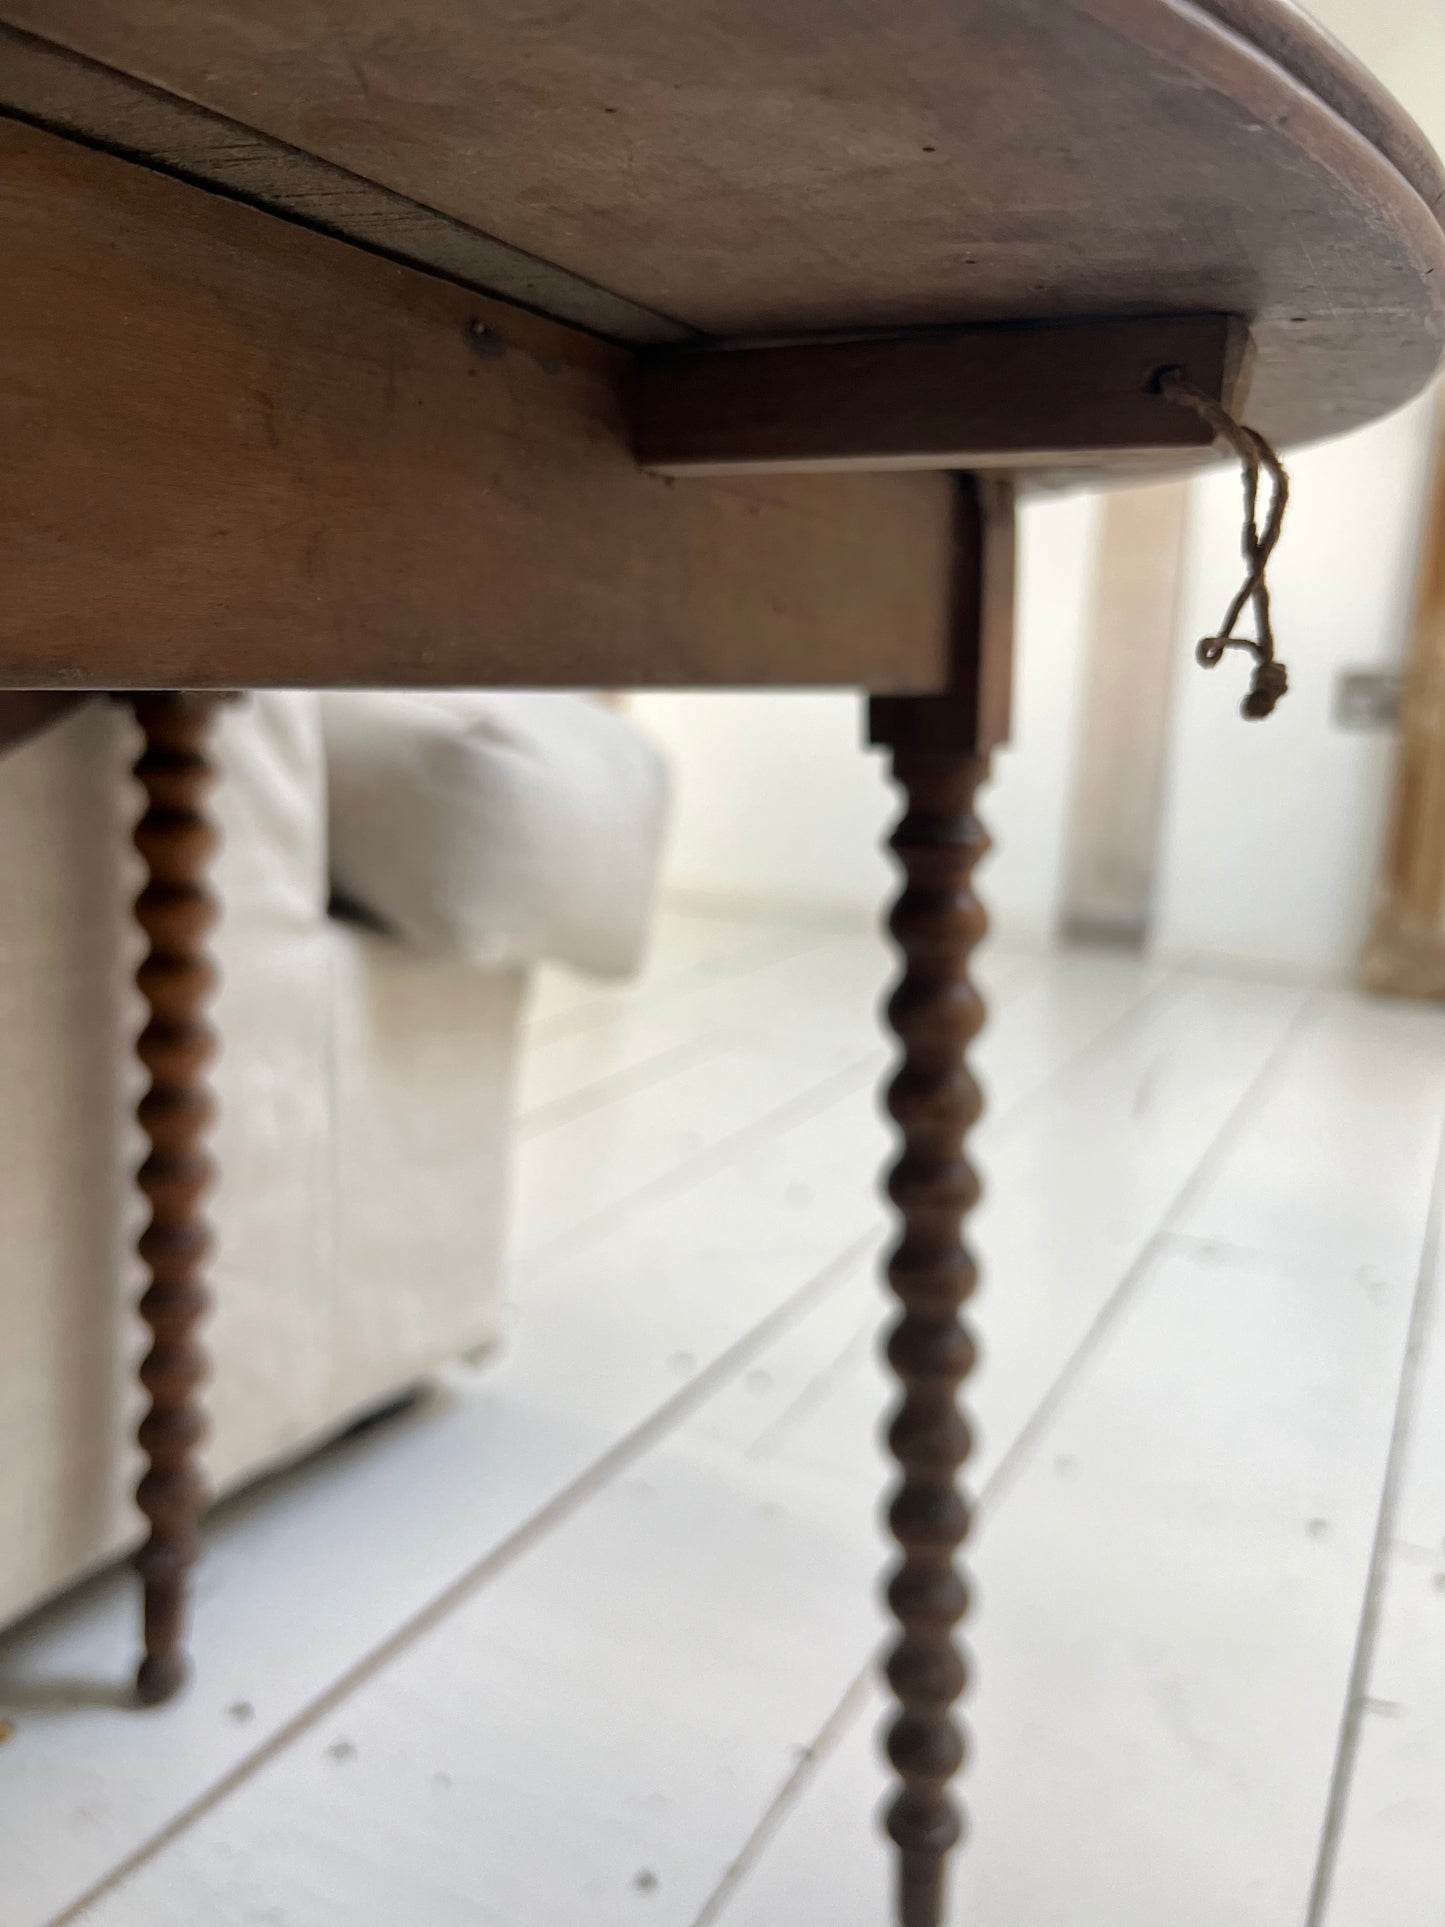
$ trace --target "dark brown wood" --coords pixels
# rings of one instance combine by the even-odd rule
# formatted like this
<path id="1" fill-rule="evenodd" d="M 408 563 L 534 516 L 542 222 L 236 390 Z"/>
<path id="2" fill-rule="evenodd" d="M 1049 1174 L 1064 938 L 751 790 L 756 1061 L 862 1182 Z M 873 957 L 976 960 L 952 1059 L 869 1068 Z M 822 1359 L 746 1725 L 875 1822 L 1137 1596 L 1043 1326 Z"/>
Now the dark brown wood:
<path id="1" fill-rule="evenodd" d="M 641 358 L 631 386 L 634 445 L 641 464 L 655 472 L 678 474 L 867 469 L 1096 466 L 1111 451 L 1145 458 L 1212 446 L 1207 424 L 1161 396 L 1151 384 L 1162 369 L 1178 367 L 1192 384 L 1237 414 L 1242 409 L 1247 330 L 1228 316 L 1208 315 L 979 328 L 834 342 L 652 354 Z"/>
<path id="2" fill-rule="evenodd" d="M 197 1329 L 210 1303 L 206 1283 L 213 1240 L 203 1209 L 215 1172 L 206 1144 L 215 1112 L 207 1075 L 218 1041 L 205 1015 L 217 981 L 206 943 L 218 912 L 207 878 L 217 838 L 204 804 L 216 774 L 208 750 L 218 698 L 204 695 L 148 694 L 133 699 L 145 746 L 135 768 L 148 802 L 134 837 L 148 874 L 134 910 L 150 946 L 136 978 L 150 1014 L 136 1049 L 151 1078 L 137 1115 L 152 1147 L 137 1177 L 152 1212 L 138 1247 L 151 1279 L 139 1306 L 153 1339 L 139 1374 L 151 1401 L 138 1435 L 149 1465 L 135 1495 L 151 1531 L 135 1562 L 144 1586 L 144 1653 L 136 1686 L 141 1701 L 151 1705 L 171 1698 L 186 1681 L 190 1580 L 206 1493 L 196 1459 L 207 1429 L 198 1393 L 207 1368 Z"/>
<path id="3" fill-rule="evenodd" d="M 394 0 L 106 0 L 0 0 L 0 17 L 223 114 L 685 327 L 721 338 L 1209 309 L 1247 316 L 1261 352 L 1253 410 L 1276 443 L 1341 431 L 1400 403 L 1429 377 L 1445 334 L 1441 170 L 1402 112 L 1293 7 L 1268 0 L 884 0 L 729 0 L 701 11 L 669 0 L 535 0 L 524 9 L 415 0 L 400 31 Z"/>
<path id="4" fill-rule="evenodd" d="M 971 1451 L 971 1432 L 958 1404 L 958 1387 L 973 1367 L 977 1347 L 961 1312 L 977 1286 L 978 1270 L 962 1229 L 980 1191 L 964 1142 L 982 1109 L 966 1055 L 983 1022 L 984 1006 L 969 977 L 969 959 L 987 926 L 971 878 L 989 843 L 975 812 L 975 793 L 988 772 L 988 752 L 1007 735 L 1008 658 L 1012 641 L 1013 504 L 1011 494 L 998 478 L 959 477 L 955 528 L 960 561 L 952 690 L 934 697 L 874 699 L 870 706 L 870 740 L 888 747 L 906 808 L 890 842 L 905 878 L 888 925 L 905 967 L 886 1009 L 902 1055 L 886 1099 L 903 1144 L 887 1184 L 902 1230 L 886 1264 L 889 1284 L 903 1310 L 888 1339 L 887 1358 L 904 1391 L 888 1437 L 902 1474 L 888 1516 L 902 1555 L 888 1586 L 888 1601 L 901 1630 L 887 1660 L 887 1678 L 898 1703 L 887 1749 L 901 1782 L 886 1819 L 898 1851 L 900 1927 L 941 1927 L 947 1857 L 961 1835 L 962 1821 L 949 1787 L 964 1758 L 963 1734 L 952 1710 L 966 1683 L 966 1666 L 953 1638 L 969 1599 L 955 1556 L 968 1535 L 970 1511 L 957 1478 Z"/>
<path id="5" fill-rule="evenodd" d="M 966 1670 L 952 1635 L 969 1602 L 954 1556 L 967 1535 L 970 1513 L 956 1478 L 972 1447 L 969 1428 L 957 1406 L 957 1388 L 974 1364 L 976 1345 L 959 1312 L 976 1287 L 977 1265 L 961 1237 L 962 1221 L 978 1197 L 978 1181 L 964 1153 L 964 1136 L 980 1114 L 981 1096 L 966 1064 L 966 1049 L 983 1022 L 983 1005 L 968 977 L 968 956 L 986 928 L 971 874 L 989 844 L 974 813 L 974 793 L 988 771 L 985 756 L 895 744 L 892 771 L 906 798 L 906 811 L 890 842 L 907 879 L 888 925 L 905 958 L 904 975 L 888 1004 L 888 1019 L 902 1045 L 902 1061 L 886 1099 L 904 1146 L 887 1182 L 903 1231 L 888 1260 L 888 1282 L 904 1309 L 888 1340 L 887 1359 L 903 1386 L 903 1399 L 890 1427 L 888 1443 L 903 1472 L 888 1517 L 903 1554 L 887 1590 L 901 1632 L 887 1660 L 887 1678 L 900 1707 L 888 1736 L 888 1754 L 902 1785 L 887 1814 L 887 1828 L 900 1853 L 901 1927 L 940 1927 L 946 1859 L 962 1828 L 948 1785 L 964 1759 L 963 1735 L 951 1709 L 965 1686 Z"/>
<path id="6" fill-rule="evenodd" d="M 972 536 L 956 522 L 953 626 L 955 639 L 951 682 L 954 693 L 972 683 L 976 690 L 972 745 L 985 755 L 1008 742 L 1011 733 L 1017 573 L 1016 488 L 1010 474 L 986 474 L 960 479 L 960 486 L 971 480 L 977 504 L 977 536 Z M 970 571 L 969 556 L 978 554 L 976 574 Z M 962 501 L 958 513 L 967 513 L 967 503 Z"/>
<path id="7" fill-rule="evenodd" d="M 954 479 L 953 556 L 949 671 L 945 690 L 927 697 L 875 694 L 869 709 L 871 742 L 987 755 L 1008 740 L 1011 717 L 1016 561 L 1016 494 L 1011 477 L 1003 474 L 966 475 Z"/>
<path id="8" fill-rule="evenodd" d="M 606 337 L 633 342 L 684 340 L 694 332 L 426 206 L 252 128 L 24 32 L 0 24 L 0 107 L 42 126 L 74 135 L 183 179 L 201 182 L 280 216 L 543 312 Z"/>
<path id="9" fill-rule="evenodd" d="M 620 390 L 631 356 L 594 339 L 137 166 L 17 123 L 0 123 L 0 244 L 6 276 L 0 371 L 0 687 L 523 684 L 836 683 L 920 689 L 940 686 L 947 662 L 950 483 L 937 475 L 701 479 L 682 485 L 638 471 L 629 446 Z"/>

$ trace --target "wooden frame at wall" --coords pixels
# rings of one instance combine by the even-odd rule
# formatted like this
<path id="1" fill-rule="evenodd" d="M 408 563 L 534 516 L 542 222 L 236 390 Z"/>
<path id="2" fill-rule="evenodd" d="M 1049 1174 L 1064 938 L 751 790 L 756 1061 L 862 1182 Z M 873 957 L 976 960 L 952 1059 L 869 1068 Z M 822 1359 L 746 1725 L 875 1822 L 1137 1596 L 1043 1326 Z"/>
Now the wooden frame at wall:
<path id="1" fill-rule="evenodd" d="M 1141 948 L 1150 933 L 1160 841 L 1173 686 L 1180 659 L 1177 633 L 1190 483 L 1180 477 L 1108 492 L 1100 502 L 1096 568 L 1089 598 L 1080 681 L 1080 720 L 1067 821 L 1060 924 L 1066 937 Z"/>
<path id="2" fill-rule="evenodd" d="M 1437 390 L 1433 474 L 1423 538 L 1414 623 L 1402 695 L 1393 801 L 1372 931 L 1362 959 L 1359 978 L 1366 988 L 1394 994 L 1445 1000 L 1445 388 Z"/>

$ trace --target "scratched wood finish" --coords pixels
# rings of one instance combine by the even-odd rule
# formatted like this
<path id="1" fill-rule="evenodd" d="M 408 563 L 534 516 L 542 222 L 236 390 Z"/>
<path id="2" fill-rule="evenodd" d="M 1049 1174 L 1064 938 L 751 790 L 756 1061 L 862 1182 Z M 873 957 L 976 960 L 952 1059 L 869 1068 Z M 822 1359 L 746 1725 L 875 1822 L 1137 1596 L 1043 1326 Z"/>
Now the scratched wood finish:
<path id="1" fill-rule="evenodd" d="M 1261 427 L 1281 442 L 1343 430 L 1395 406 L 1429 377 L 1445 335 L 1441 170 L 1407 116 L 1295 7 L 1264 0 L 936 0 L 722 1 L 703 10 L 664 0 L 537 0 L 522 10 L 417 0 L 400 32 L 392 0 L 195 0 L 0 0 L 0 17 L 212 109 L 685 328 L 723 337 L 1128 313 L 1227 311 L 1248 316 L 1261 352 L 1253 402 Z"/>
<path id="2" fill-rule="evenodd" d="M 151 1208 L 138 1248 L 151 1280 L 139 1306 L 153 1339 L 139 1375 L 151 1401 L 138 1435 L 149 1465 L 135 1495 L 151 1531 L 135 1562 L 144 1586 L 144 1655 L 136 1682 L 140 1699 L 150 1705 L 173 1697 L 187 1678 L 186 1635 L 199 1523 L 206 1495 L 196 1456 L 208 1429 L 198 1394 L 207 1366 L 197 1329 L 210 1304 L 206 1283 L 213 1238 L 203 1208 L 215 1174 L 207 1144 L 215 1109 L 207 1078 L 218 1040 L 205 1015 L 217 981 L 206 943 L 218 911 L 206 881 L 217 838 L 204 804 L 216 774 L 208 750 L 218 698 L 150 693 L 133 700 L 145 744 L 134 769 L 148 800 L 134 837 L 148 872 L 134 912 L 150 943 L 136 978 L 150 1013 L 136 1049 L 151 1078 L 137 1114 L 152 1147 L 136 1180 Z"/>
<path id="3" fill-rule="evenodd" d="M 908 689 L 936 688 L 946 669 L 951 487 L 942 475 L 708 478 L 682 484 L 639 472 L 629 447 L 620 386 L 631 355 L 577 332 L 49 133 L 0 121 L 0 241 L 7 272 L 0 368 L 0 687 L 205 688 L 268 685 L 501 685 L 850 684 Z"/>
<path id="4" fill-rule="evenodd" d="M 393 258 L 430 268 L 453 281 L 515 301 L 607 337 L 635 342 L 684 340 L 692 332 L 435 210 L 256 130 L 25 32 L 0 24 L 0 108 L 57 131 L 70 133 L 184 179 L 207 183 L 238 199 Z"/>
<path id="5" fill-rule="evenodd" d="M 953 482 L 953 575 L 950 614 L 949 670 L 946 687 L 930 696 L 875 695 L 868 704 L 869 741 L 875 745 L 908 744 L 912 748 L 986 754 L 1008 742 L 1011 727 L 1017 560 L 1017 491 L 1012 477 L 1003 472 L 958 475 Z"/>

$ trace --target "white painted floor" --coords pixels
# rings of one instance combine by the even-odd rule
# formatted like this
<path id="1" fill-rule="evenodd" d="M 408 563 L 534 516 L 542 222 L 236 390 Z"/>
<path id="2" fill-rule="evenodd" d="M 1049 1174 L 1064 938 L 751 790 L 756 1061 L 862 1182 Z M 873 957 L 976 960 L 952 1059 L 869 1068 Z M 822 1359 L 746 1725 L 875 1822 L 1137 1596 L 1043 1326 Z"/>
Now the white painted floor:
<path id="1" fill-rule="evenodd" d="M 886 1147 L 869 1098 L 886 1056 L 870 1014 L 888 964 L 877 942 L 821 929 L 671 914 L 640 987 L 543 983 L 526 1062 L 511 1345 L 499 1361 L 454 1369 L 422 1405 L 228 1505 L 214 1523 L 201 1589 L 198 1684 L 183 1704 L 141 1716 L 117 1704 L 135 1632 L 129 1580 L 109 1575 L 0 1645 L 0 1927 L 711 1927 L 885 1927 L 888 1868 L 871 1819 L 883 1786 L 873 1752 L 878 1411 L 875 1171 Z M 955 1883 L 959 1927 L 1445 1927 L 1445 1319 L 1432 1316 L 1440 1251 L 1445 1012 L 1280 981 L 1167 970 L 1110 954 L 993 952 L 982 961 L 995 1013 L 986 1047 L 985 1368 L 970 1391 L 982 1425 L 975 1757 L 965 1784 L 974 1834 Z"/>

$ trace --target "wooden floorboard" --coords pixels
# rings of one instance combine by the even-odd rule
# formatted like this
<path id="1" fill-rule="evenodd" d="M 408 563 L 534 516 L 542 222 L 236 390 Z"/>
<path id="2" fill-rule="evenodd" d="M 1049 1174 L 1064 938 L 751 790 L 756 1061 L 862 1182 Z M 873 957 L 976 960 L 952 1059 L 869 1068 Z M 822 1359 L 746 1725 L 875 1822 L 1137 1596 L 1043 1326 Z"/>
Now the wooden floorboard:
<path id="1" fill-rule="evenodd" d="M 629 1101 L 629 1127 L 647 1160 L 641 1171 L 620 1155 L 606 1111 L 593 1114 L 590 1149 L 574 1129 L 564 1138 L 564 1156 L 607 1166 L 611 1219 L 572 1231 L 552 1253 L 517 1254 L 511 1288 L 524 1307 L 502 1367 L 454 1376 L 424 1412 L 301 1468 L 225 1508 L 210 1535 L 198 1630 L 202 1677 L 187 1702 L 137 1721 L 116 1708 L 134 1634 L 131 1588 L 122 1574 L 102 1580 L 0 1647 L 0 1705 L 18 1724 L 17 1744 L 0 1752 L 0 1858 L 6 1866 L 6 1902 L 23 1922 L 51 1920 L 258 1749 L 417 1610 L 518 1533 L 624 1440 L 668 1407 L 879 1222 L 872 1177 L 883 1145 L 864 1076 L 837 1098 L 737 1133 L 734 1142 L 669 1183 L 654 1154 L 678 1108 L 665 1092 L 651 1113 Z M 1046 1013 L 1034 1006 L 996 1040 L 1005 1084 L 1012 1037 L 1029 1081 L 1047 1061 Z M 705 965 L 688 934 L 660 946 L 658 975 L 690 996 Z M 807 1097 L 817 1060 L 807 1050 L 784 1057 L 767 1093 Z M 561 1180 L 546 1130 L 520 1156 Z M 811 1020 L 826 1056 L 828 1027 L 847 1017 L 819 998 Z M 623 1201 L 639 1175 L 652 1185 L 648 1210 L 632 1221 Z M 6 1851 L 41 1825 L 54 1851 Z M 1134 997 L 1137 972 L 1119 972 L 1119 999 Z M 727 943 L 719 960 L 722 983 L 737 958 Z M 698 1223 L 713 1227 L 700 1253 Z"/>
<path id="2" fill-rule="evenodd" d="M 633 993 L 547 991 L 532 1036 L 510 1344 L 495 1365 L 453 1369 L 421 1409 L 239 1498 L 218 1517 L 203 1577 L 198 1687 L 183 1704 L 138 1718 L 115 1705 L 134 1638 L 129 1584 L 109 1576 L 0 1644 L 0 1708 L 16 1725 L 0 1756 L 4 1927 L 468 1924 L 879 1927 L 885 1863 L 868 1819 L 878 1786 L 857 1679 L 876 1634 L 874 1499 L 878 1486 L 874 1173 L 888 1139 L 867 1092 L 886 1054 L 861 1028 L 887 967 L 881 949 L 848 934 L 670 916 L 648 979 Z M 987 1171 L 983 1476 L 993 1481 L 981 1547 L 978 1827 L 957 1917 L 969 1927 L 1269 1927 L 1303 1917 L 1358 1627 L 1445 1099 L 1445 1016 L 1282 984 L 1166 971 L 1121 956 L 998 953 L 981 1156 Z M 1402 1676 L 1420 1684 L 1364 1728 L 1329 1927 L 1374 1927 L 1383 1890 L 1392 1927 L 1437 1927 L 1439 1817 L 1411 1770 L 1445 1743 L 1445 1701 L 1425 1658 L 1441 1534 L 1445 1344 L 1424 1368 L 1370 1695 Z M 1403 1828 L 1410 1843 L 1394 1888 L 1380 1885 Z"/>
<path id="3" fill-rule="evenodd" d="M 1422 1249 L 1445 1090 L 1445 1014 L 1327 994 L 1305 1012 L 1167 1221 L 1120 1321 L 1063 1412 L 1033 1431 L 1020 1478 L 980 1548 L 984 1604 L 973 1633 L 983 1657 L 976 1703 L 975 1837 L 959 1887 L 957 1918 L 973 1927 L 1257 1923 L 1304 1919 L 1315 1877 Z M 1428 1660 L 1406 1681 L 1432 1617 L 1437 1640 L 1445 1587 L 1435 1588 L 1445 1510 L 1445 1347 L 1420 1391 L 1412 1481 L 1400 1512 L 1379 1667 L 1402 1697 L 1371 1685 L 1359 1779 L 1369 1819 L 1351 1801 L 1335 1907 L 1342 1922 L 1438 1927 L 1441 1865 L 1437 1766 L 1445 1739 L 1445 1675 Z M 883 1918 L 886 1870 L 876 1839 L 856 1826 L 881 1795 L 868 1702 L 829 1733 L 837 1753 L 807 1763 L 701 1921 L 748 1927 L 783 1919 L 821 1923 L 816 1894 L 846 1896 L 835 1927 Z M 1380 1862 L 1403 1833 L 1403 1871 L 1389 1876 Z M 1415 1610 L 1391 1611 L 1400 1586 Z"/>
<path id="4" fill-rule="evenodd" d="M 1436 1214 L 1418 1285 L 1416 1370 L 1402 1388 L 1399 1486 L 1384 1494 L 1378 1550 L 1378 1593 L 1364 1605 L 1355 1696 L 1342 1722 L 1337 1826 L 1324 1841 L 1312 1927 L 1371 1927 L 1382 1919 L 1408 1927 L 1428 1927 L 1445 1918 L 1445 1310 L 1445 1159 L 1437 1170 Z"/>
<path id="5" fill-rule="evenodd" d="M 1138 1292 L 1088 1379 L 1042 1437 L 1023 1474 L 990 1518 L 976 1554 L 982 1601 L 972 1633 L 980 1670 L 971 1706 L 977 1761 L 968 1781 L 973 1830 L 950 1920 L 973 1927 L 1159 1927 L 1271 1926 L 1303 1918 L 1369 1545 L 1404 1328 L 1361 1295 L 1350 1264 L 1288 1266 L 1237 1251 L 1225 1261 L 1173 1240 L 1157 1249 Z M 871 1700 L 720 1912 L 724 1927 L 772 1927 L 777 1921 L 864 1927 L 885 1918 L 886 1858 L 858 1816 L 874 1810 L 884 1787 L 871 1742 Z"/>
<path id="6" fill-rule="evenodd" d="M 683 1918 L 702 1901 L 760 1801 L 827 1713 L 838 1654 L 855 1652 L 870 1636 L 871 1547 L 856 1527 L 860 1495 L 832 1481 L 747 1457 L 744 1446 L 761 1417 L 761 1401 L 744 1374 L 709 1405 L 707 1439 L 686 1422 L 491 1585 L 479 1590 L 97 1905 L 87 1920 L 180 1927 L 203 1915 L 223 1927 L 274 1914 L 301 1927 L 341 1919 L 371 1927 L 413 1918 L 440 1927 L 487 1921 L 612 1922 Z M 809 1363 L 817 1339 L 764 1354 L 772 1386 Z M 779 1624 L 808 1629 L 807 1638 L 778 1638 Z M 488 1826 L 465 1824 L 466 1814 L 488 1814 Z"/>
<path id="7" fill-rule="evenodd" d="M 702 982 L 722 982 L 735 971 L 746 971 L 773 958 L 808 948 L 818 933 L 791 922 L 738 918 L 665 908 L 659 913 L 642 971 L 636 979 L 620 982 L 594 979 L 558 966 L 540 970 L 533 984 L 528 1009 L 528 1030 L 534 1041 L 586 1025 L 619 1010 L 628 1012 L 654 1004 L 659 998 Z"/>

